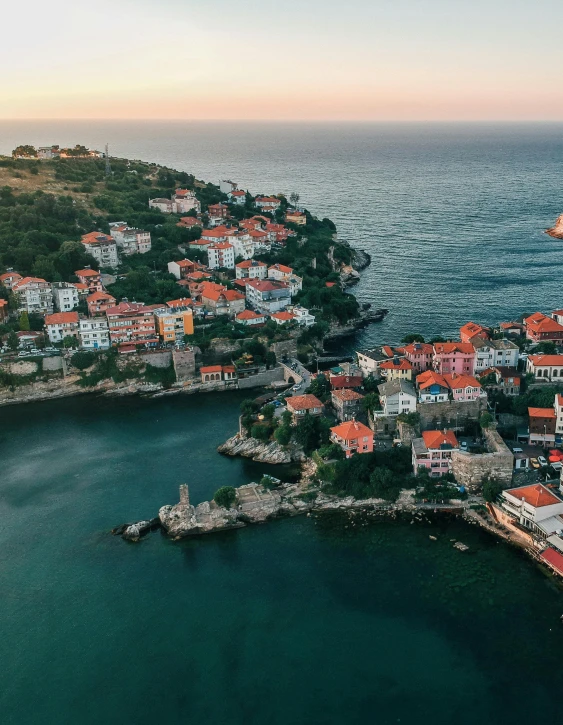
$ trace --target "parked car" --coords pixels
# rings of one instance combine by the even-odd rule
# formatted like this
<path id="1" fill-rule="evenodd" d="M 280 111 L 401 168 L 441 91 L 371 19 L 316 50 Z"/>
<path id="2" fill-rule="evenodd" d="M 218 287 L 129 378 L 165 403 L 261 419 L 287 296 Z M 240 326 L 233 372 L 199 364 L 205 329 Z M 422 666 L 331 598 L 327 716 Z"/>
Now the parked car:
<path id="1" fill-rule="evenodd" d="M 542 467 L 540 465 L 537 458 L 531 458 L 530 461 L 530 466 L 535 469 L 538 469 Z"/>
<path id="2" fill-rule="evenodd" d="M 30 355 L 30 352 L 26 350 L 23 350 L 18 353 L 18 357 L 25 357 Z"/>
<path id="3" fill-rule="evenodd" d="M 551 467 L 556 471 L 561 471 L 562 467 L 563 469 L 563 464 L 561 461 L 557 461 L 552 463 L 551 462 Z"/>
<path id="4" fill-rule="evenodd" d="M 538 460 L 539 464 L 543 467 L 547 466 L 547 460 L 542 456 L 538 456 Z"/>
<path id="5" fill-rule="evenodd" d="M 294 385 L 292 388 L 293 391 L 299 391 L 300 389 L 300 385 L 298 384 L 299 385 Z"/>
<path id="6" fill-rule="evenodd" d="M 467 441 L 461 441 L 460 445 L 461 449 L 466 450 L 468 446 Z"/>
<path id="7" fill-rule="evenodd" d="M 54 347 L 46 347 L 45 346 L 44 351 L 50 353 L 54 353 L 58 352 L 58 349 Z"/>

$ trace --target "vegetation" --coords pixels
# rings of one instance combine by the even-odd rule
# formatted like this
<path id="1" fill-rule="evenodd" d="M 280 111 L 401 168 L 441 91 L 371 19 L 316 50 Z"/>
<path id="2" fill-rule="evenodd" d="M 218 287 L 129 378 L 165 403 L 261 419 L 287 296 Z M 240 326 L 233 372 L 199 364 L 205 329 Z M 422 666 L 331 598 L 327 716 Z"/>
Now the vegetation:
<path id="1" fill-rule="evenodd" d="M 482 493 L 484 500 L 490 503 L 494 502 L 503 489 L 502 483 L 492 479 L 488 479 L 483 482 L 482 489 Z"/>
<path id="2" fill-rule="evenodd" d="M 213 498 L 216 504 L 221 507 L 225 508 L 230 509 L 235 502 L 237 497 L 236 489 L 231 486 L 223 486 L 216 491 Z"/>
<path id="3" fill-rule="evenodd" d="M 79 370 L 84 370 L 92 365 L 96 362 L 98 356 L 96 352 L 90 351 L 78 351 L 72 356 L 71 361 L 72 365 Z"/>
<path id="4" fill-rule="evenodd" d="M 494 417 L 489 413 L 488 412 L 484 412 L 480 417 L 479 422 L 481 426 L 481 428 L 486 429 L 492 426 L 494 422 Z"/>

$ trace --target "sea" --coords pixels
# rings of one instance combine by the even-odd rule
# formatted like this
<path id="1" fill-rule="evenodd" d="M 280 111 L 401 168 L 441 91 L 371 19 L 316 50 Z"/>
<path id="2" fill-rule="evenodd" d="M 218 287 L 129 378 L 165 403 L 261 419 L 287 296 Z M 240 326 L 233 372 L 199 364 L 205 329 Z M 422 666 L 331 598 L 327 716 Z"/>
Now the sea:
<path id="1" fill-rule="evenodd" d="M 4 725 L 207 723 L 211 725 L 364 725 L 448 725 L 562 723 L 563 588 L 518 550 L 459 519 L 429 516 L 415 522 L 341 513 L 291 519 L 175 543 L 156 531 L 135 545 L 110 535 L 112 526 L 157 515 L 160 506 L 178 501 L 178 485 L 188 482 L 193 503 L 208 499 L 221 484 L 241 485 L 269 473 L 287 478 L 292 471 L 217 455 L 216 446 L 236 431 L 239 406 L 247 392 L 201 396 L 108 399 L 91 396 L 0 408 L 0 722 Z M 52 122 L 0 124 L 0 152 L 9 152 L 17 143 L 109 145 L 112 154 L 165 163 L 211 181 L 229 177 L 255 192 L 297 191 L 307 208 L 336 222 L 341 238 L 371 253 L 373 261 L 355 290 L 360 300 L 391 310 L 385 322 L 363 331 L 356 344 L 365 346 L 413 332 L 451 334 L 468 319 L 491 323 L 529 311 L 559 306 L 560 243 L 542 233 L 562 210 L 561 188 L 562 125 L 412 126 Z M 455 540 L 470 546 L 465 553 L 453 547 Z"/>

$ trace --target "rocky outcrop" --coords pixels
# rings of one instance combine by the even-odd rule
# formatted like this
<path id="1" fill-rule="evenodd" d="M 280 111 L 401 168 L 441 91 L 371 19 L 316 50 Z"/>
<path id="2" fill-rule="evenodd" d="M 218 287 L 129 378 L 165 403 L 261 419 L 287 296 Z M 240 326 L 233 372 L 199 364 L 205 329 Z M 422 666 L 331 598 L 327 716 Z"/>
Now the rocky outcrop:
<path id="1" fill-rule="evenodd" d="M 371 257 L 368 253 L 363 250 L 353 249 L 352 256 L 351 265 L 356 271 L 360 272 L 367 268 L 371 263 Z"/>
<path id="2" fill-rule="evenodd" d="M 360 281 L 360 273 L 354 269 L 352 265 L 342 265 L 340 272 L 340 281 L 341 285 L 345 287 L 355 284 Z"/>
<path id="3" fill-rule="evenodd" d="M 563 213 L 557 219 L 553 227 L 546 230 L 546 233 L 552 237 L 559 239 L 563 239 Z"/>
<path id="4" fill-rule="evenodd" d="M 260 523 L 275 518 L 296 515 L 307 511 L 312 507 L 296 496 L 297 487 L 289 484 L 282 485 L 279 490 L 270 491 L 255 483 L 250 483 L 236 489 L 237 495 L 236 501 L 232 508 L 228 509 L 219 506 L 213 501 L 206 501 L 194 507 L 190 504 L 188 486 L 184 485 L 180 486 L 180 502 L 173 506 L 163 506 L 159 512 L 159 518 L 162 526 L 168 535 L 176 539 L 243 527 L 252 523 Z"/>
<path id="5" fill-rule="evenodd" d="M 283 447 L 276 442 L 263 442 L 251 437 L 244 438 L 238 434 L 229 439 L 218 447 L 218 452 L 232 456 L 240 456 L 250 458 L 257 462 L 272 464 L 286 464 L 295 461 L 302 461 L 305 457 L 302 449 L 292 445 L 287 447 Z"/>

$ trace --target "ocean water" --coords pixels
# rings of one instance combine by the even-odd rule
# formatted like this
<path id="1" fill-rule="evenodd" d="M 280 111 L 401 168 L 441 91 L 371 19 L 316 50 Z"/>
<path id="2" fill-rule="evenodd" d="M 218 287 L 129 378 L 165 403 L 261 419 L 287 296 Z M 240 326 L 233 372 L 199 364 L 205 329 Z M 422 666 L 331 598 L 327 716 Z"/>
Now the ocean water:
<path id="1" fill-rule="evenodd" d="M 560 722 L 563 590 L 514 549 L 453 518 L 412 524 L 339 514 L 297 518 L 182 542 L 172 542 L 155 532 L 134 546 L 108 534 L 120 522 L 154 515 L 162 504 L 176 502 L 178 483 L 189 482 L 194 503 L 209 497 L 219 485 L 254 480 L 266 467 L 217 455 L 214 447 L 235 429 L 240 394 L 144 401 L 82 398 L 2 409 L 0 417 L 0 657 L 2 664 L 0 707 L 2 725 L 169 723 L 334 725 L 367 723 L 413 725 Z M 469 544 L 469 553 L 452 548 L 454 538 Z"/>
<path id="2" fill-rule="evenodd" d="M 107 141 L 112 154 L 157 162 L 188 171 L 209 182 L 229 177 L 254 193 L 299 192 L 303 204 L 319 215 L 334 219 L 341 238 L 371 253 L 373 262 L 354 291 L 361 301 L 391 310 L 386 320 L 364 332 L 357 342 L 362 346 L 383 342 L 397 342 L 407 331 L 454 336 L 460 325 L 472 319 L 489 325 L 530 311 L 555 309 L 563 304 L 560 281 L 563 264 L 563 243 L 543 234 L 563 210 L 563 124 L 334 124 L 210 122 L 21 122 L 0 122 L 0 152 L 8 153 L 18 143 L 82 143 L 101 149 Z"/>

